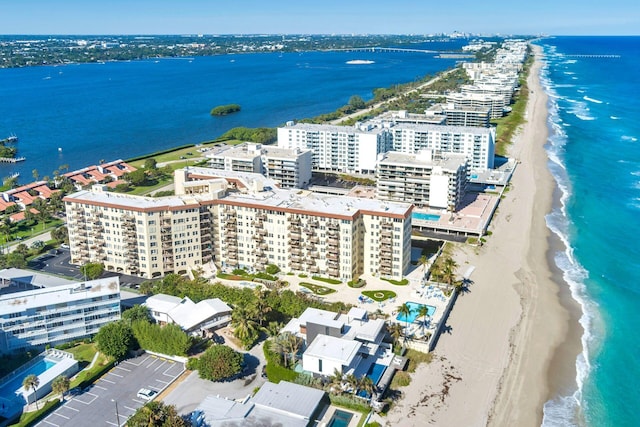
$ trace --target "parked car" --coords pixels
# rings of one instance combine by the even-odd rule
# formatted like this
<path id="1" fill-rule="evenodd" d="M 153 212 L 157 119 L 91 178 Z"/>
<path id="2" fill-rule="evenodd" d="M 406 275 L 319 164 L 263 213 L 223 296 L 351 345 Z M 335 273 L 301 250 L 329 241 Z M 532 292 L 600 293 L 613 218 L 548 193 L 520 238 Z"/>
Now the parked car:
<path id="1" fill-rule="evenodd" d="M 137 397 L 144 400 L 149 401 L 153 400 L 153 399 L 158 393 L 157 391 L 149 389 L 143 388 L 141 388 L 137 393 Z"/>

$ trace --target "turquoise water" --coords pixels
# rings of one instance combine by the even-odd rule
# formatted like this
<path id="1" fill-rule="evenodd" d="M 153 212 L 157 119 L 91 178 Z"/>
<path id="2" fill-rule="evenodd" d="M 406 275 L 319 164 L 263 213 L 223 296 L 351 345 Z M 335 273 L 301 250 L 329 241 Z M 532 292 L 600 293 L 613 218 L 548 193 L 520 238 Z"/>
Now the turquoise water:
<path id="1" fill-rule="evenodd" d="M 410 312 L 409 316 L 404 316 L 398 313 L 395 319 L 399 321 L 413 323 L 416 319 L 418 317 L 418 313 L 421 306 L 426 306 L 428 311 L 428 316 L 431 317 L 435 313 L 436 309 L 434 306 L 428 305 L 412 302 L 405 303 L 409 306 Z"/>
<path id="2" fill-rule="evenodd" d="M 56 362 L 48 359 L 43 359 L 37 362 L 23 372 L 19 370 L 23 368 L 18 368 L 15 372 L 20 372 L 20 373 L 10 380 L 0 386 L 0 397 L 9 400 L 15 397 L 16 391 L 22 387 L 22 383 L 25 377 L 32 374 L 38 376 L 45 372 L 56 364 Z"/>
<path id="3" fill-rule="evenodd" d="M 40 177 L 49 175 L 61 165 L 68 164 L 71 170 L 98 163 L 102 159 L 128 158 L 185 144 L 192 144 L 214 139 L 233 127 L 274 127 L 284 123 L 333 111 L 347 103 L 352 95 L 360 95 L 364 100 L 372 99 L 373 89 L 411 81 L 455 66 L 456 60 L 417 53 L 383 52 L 297 52 L 283 54 L 273 53 L 239 54 L 187 59 L 182 58 L 33 67 L 0 70 L 0 139 L 14 133 L 19 137 L 18 153 L 28 161 L 17 164 L 0 164 L 0 177 L 21 171 L 21 182 L 31 181 L 33 169 L 38 169 Z M 237 102 L 242 108 L 239 113 L 223 117 L 212 117 L 209 113 L 214 106 Z M 462 40 L 449 43 L 431 43 L 429 49 L 453 50 L 468 42 Z M 353 59 L 372 60 L 372 65 L 350 65 L 346 62 Z"/>
<path id="4" fill-rule="evenodd" d="M 547 65 L 542 74 L 545 89 L 549 96 L 549 138 L 547 149 L 550 159 L 550 168 L 558 184 L 561 200 L 547 219 L 548 226 L 567 245 L 567 250 L 554 255 L 573 296 L 581 305 L 583 313 L 580 321 L 585 331 L 582 339 L 583 351 L 576 361 L 577 372 L 575 389 L 552 399 L 544 405 L 544 426 L 588 425 L 593 426 L 640 426 L 640 393 L 635 380 L 640 377 L 640 364 L 637 357 L 640 341 L 637 326 L 640 321 L 640 250 L 636 237 L 640 234 L 640 106 L 640 78 L 637 71 L 640 67 L 640 37 L 557 37 L 540 41 L 545 53 Z"/>
<path id="5" fill-rule="evenodd" d="M 352 413 L 339 410 L 336 410 L 329 422 L 327 427 L 347 427 L 353 415 Z"/>
<path id="6" fill-rule="evenodd" d="M 412 215 L 412 219 L 417 220 L 435 221 L 439 221 L 440 219 L 440 215 L 435 214 L 431 214 L 419 212 L 413 212 Z"/>

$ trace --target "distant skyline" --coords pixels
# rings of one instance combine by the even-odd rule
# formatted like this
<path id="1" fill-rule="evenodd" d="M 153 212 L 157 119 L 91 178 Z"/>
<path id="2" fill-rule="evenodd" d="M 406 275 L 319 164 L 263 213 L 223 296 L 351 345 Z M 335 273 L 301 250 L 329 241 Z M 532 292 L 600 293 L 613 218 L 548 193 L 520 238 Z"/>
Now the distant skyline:
<path id="1" fill-rule="evenodd" d="M 640 7 L 637 0 L 616 0 L 606 1 L 582 0 L 538 1 L 534 4 L 514 1 L 509 2 L 493 0 L 479 1 L 458 0 L 449 2 L 357 0 L 294 1 L 290 0 L 239 0 L 226 2 L 211 0 L 113 0 L 102 2 L 90 0 L 3 0 L 0 4 L 0 34 L 89 34 L 93 35 L 108 34 L 422 34 L 459 32 L 489 34 L 614 35 L 640 35 Z"/>

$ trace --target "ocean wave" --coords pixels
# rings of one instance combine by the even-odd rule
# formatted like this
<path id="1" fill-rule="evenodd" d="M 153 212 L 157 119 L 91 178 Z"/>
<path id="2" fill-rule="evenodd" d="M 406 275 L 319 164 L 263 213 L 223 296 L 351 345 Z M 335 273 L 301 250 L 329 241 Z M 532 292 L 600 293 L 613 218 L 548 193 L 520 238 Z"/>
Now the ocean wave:
<path id="1" fill-rule="evenodd" d="M 551 130 L 546 148 L 550 162 L 549 168 L 560 190 L 560 205 L 545 217 L 547 227 L 564 243 L 565 251 L 557 253 L 554 260 L 559 269 L 563 272 L 563 279 L 569 286 L 572 297 L 581 307 L 582 313 L 579 322 L 585 330 L 581 339 L 583 351 L 576 359 L 576 379 L 577 389 L 572 393 L 562 396 L 558 396 L 546 402 L 543 407 L 543 418 L 542 425 L 548 427 L 576 425 L 581 416 L 581 406 L 583 385 L 591 370 L 589 355 L 590 346 L 593 339 L 591 332 L 594 319 L 597 314 L 596 306 L 586 298 L 584 281 L 588 276 L 588 271 L 583 268 L 574 256 L 574 251 L 569 237 L 570 223 L 567 213 L 567 202 L 571 196 L 571 186 L 563 160 L 564 147 L 567 141 L 567 135 L 563 130 L 559 115 L 560 106 L 553 98 L 549 96 L 548 119 Z M 575 101 L 570 108 L 574 111 L 580 103 Z M 581 112 L 571 111 L 577 116 Z"/>
<path id="2" fill-rule="evenodd" d="M 598 104 L 602 104 L 604 102 L 593 98 L 587 97 L 589 96 L 584 96 L 583 99 L 590 102 Z"/>
<path id="3" fill-rule="evenodd" d="M 564 74 L 567 75 L 575 75 L 575 72 L 569 71 L 565 71 Z"/>
<path id="4" fill-rule="evenodd" d="M 621 135 L 621 140 L 625 141 L 636 142 L 637 140 L 637 138 L 632 136 L 624 135 L 622 137 Z"/>
<path id="5" fill-rule="evenodd" d="M 610 116 L 610 119 L 615 120 L 620 120 L 620 118 L 616 116 Z"/>

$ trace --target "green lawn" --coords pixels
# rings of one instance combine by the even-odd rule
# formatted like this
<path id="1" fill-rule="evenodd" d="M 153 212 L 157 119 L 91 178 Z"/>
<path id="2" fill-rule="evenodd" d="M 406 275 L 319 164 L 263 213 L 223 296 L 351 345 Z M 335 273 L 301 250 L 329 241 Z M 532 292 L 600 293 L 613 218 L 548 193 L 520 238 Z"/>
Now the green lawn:
<path id="1" fill-rule="evenodd" d="M 139 168 L 144 165 L 145 159 L 150 158 L 154 158 L 157 163 L 161 163 L 173 161 L 178 161 L 179 167 L 183 167 L 189 164 L 200 162 L 205 153 L 198 152 L 197 149 L 202 147 L 196 147 L 194 144 L 193 146 L 182 148 L 177 148 L 176 150 L 157 155 L 151 154 L 147 157 L 130 162 L 132 166 Z M 223 141 L 223 143 L 227 145 L 236 145 L 241 143 L 244 141 L 236 140 Z M 209 144 L 203 145 L 203 147 L 210 147 L 223 144 L 221 143 Z M 199 160 L 193 161 L 194 158 L 200 158 Z M 180 162 L 179 160 L 184 160 L 184 162 Z"/>
<path id="2" fill-rule="evenodd" d="M 389 290 L 369 290 L 367 291 L 363 291 L 362 294 L 378 302 L 381 302 L 395 297 L 398 295 L 394 292 Z"/>
<path id="3" fill-rule="evenodd" d="M 302 282 L 301 281 L 300 286 L 304 287 L 312 291 L 314 294 L 322 296 L 330 294 L 336 292 L 336 290 L 324 286 L 312 284 L 307 282 Z"/>
<path id="4" fill-rule="evenodd" d="M 314 280 L 325 282 L 325 283 L 337 285 L 342 283 L 342 281 L 338 279 L 328 278 L 320 276 L 315 275 L 311 277 Z"/>
<path id="5" fill-rule="evenodd" d="M 96 345 L 93 343 L 87 343 L 85 344 L 80 344 L 72 348 L 65 350 L 66 351 L 73 354 L 76 360 L 80 362 L 86 362 L 90 363 L 97 352 Z"/>
<path id="6" fill-rule="evenodd" d="M 382 280 L 384 280 L 394 285 L 399 286 L 404 286 L 408 284 L 409 283 L 408 279 L 405 278 L 399 281 L 397 280 L 386 278 L 382 278 Z"/>

